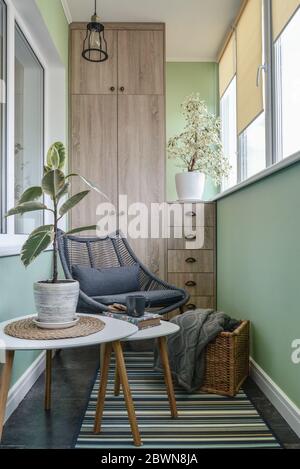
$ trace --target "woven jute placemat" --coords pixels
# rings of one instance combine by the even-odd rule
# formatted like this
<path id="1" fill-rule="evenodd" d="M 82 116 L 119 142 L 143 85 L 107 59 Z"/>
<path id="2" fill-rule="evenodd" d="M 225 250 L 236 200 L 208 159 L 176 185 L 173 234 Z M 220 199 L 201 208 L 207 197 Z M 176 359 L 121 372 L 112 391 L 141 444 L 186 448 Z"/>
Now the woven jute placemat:
<path id="1" fill-rule="evenodd" d="M 5 327 L 4 332 L 8 335 L 16 338 L 30 340 L 57 340 L 61 339 L 85 337 L 101 331 L 105 328 L 105 323 L 96 317 L 81 317 L 79 322 L 69 329 L 51 330 L 41 329 L 33 322 L 33 318 L 29 318 L 11 323 Z"/>

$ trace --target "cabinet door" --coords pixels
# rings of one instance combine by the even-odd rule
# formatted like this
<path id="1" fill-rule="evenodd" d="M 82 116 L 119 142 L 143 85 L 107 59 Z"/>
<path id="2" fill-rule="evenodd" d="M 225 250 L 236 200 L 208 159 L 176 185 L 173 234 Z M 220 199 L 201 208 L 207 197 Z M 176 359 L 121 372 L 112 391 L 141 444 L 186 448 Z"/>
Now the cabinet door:
<path id="1" fill-rule="evenodd" d="M 119 93 L 143 95 L 164 94 L 164 31 L 118 31 L 118 79 Z"/>
<path id="2" fill-rule="evenodd" d="M 95 96 L 85 96 L 72 96 L 72 127 L 71 144 L 72 156 L 71 160 L 72 172 L 77 173 L 96 183 L 107 196 L 113 204 L 117 205 L 117 96 L 107 96 L 103 95 Z M 107 201 L 95 191 L 91 191 L 89 195 L 76 207 L 72 211 L 72 228 L 84 225 L 92 225 L 97 223 L 98 219 L 96 212 L 98 204 Z M 72 194 L 77 193 L 79 191 L 86 190 L 87 186 L 81 182 L 79 178 L 72 178 Z"/>
<path id="3" fill-rule="evenodd" d="M 108 51 L 109 57 L 107 61 L 100 63 L 89 62 L 82 57 L 83 44 L 86 34 L 86 30 L 73 30 L 71 34 L 72 39 L 71 62 L 71 94 L 117 94 L 117 31 L 105 31 L 105 35 L 108 45 Z M 115 91 L 111 91 L 113 87 Z"/>
<path id="4" fill-rule="evenodd" d="M 145 204 L 149 211 L 149 217 L 146 217 L 146 222 L 150 220 L 150 213 L 151 203 L 160 203 L 165 201 L 165 143 L 164 120 L 164 96 L 130 96 L 119 96 L 118 121 L 119 148 L 118 153 L 119 194 L 128 196 L 128 208 L 131 204 L 140 203 Z M 147 239 L 133 239 L 129 236 L 129 242 L 139 258 L 146 264 L 151 271 L 164 277 L 164 241 L 152 238 Z M 133 215 L 128 216 L 128 226 L 138 218 Z M 122 229 L 122 218 L 120 222 Z M 151 227 L 149 222 L 149 232 Z"/>

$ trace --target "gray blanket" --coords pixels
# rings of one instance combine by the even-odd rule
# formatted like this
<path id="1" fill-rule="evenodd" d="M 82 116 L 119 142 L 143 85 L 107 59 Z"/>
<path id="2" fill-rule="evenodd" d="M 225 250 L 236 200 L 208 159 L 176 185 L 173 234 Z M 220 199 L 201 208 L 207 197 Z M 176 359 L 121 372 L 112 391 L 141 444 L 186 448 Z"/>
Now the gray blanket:
<path id="1" fill-rule="evenodd" d="M 239 323 L 222 312 L 215 312 L 211 309 L 207 310 L 199 309 L 197 310 L 188 312 L 171 320 L 171 322 L 176 324 L 180 327 L 180 331 L 172 336 L 168 337 L 168 349 L 171 371 L 180 386 L 190 393 L 200 389 L 203 382 L 205 370 L 205 361 L 204 352 L 207 345 L 216 338 L 219 333 L 224 330 L 232 330 Z M 155 359 L 154 363 L 155 369 L 162 371 L 162 366 L 158 352 L 155 350 Z"/>

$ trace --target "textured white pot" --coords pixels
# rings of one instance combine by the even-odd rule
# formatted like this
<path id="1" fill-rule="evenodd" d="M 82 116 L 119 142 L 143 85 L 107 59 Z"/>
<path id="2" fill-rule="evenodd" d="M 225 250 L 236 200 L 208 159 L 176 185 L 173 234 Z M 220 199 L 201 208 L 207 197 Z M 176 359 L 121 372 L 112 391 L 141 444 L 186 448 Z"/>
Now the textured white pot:
<path id="1" fill-rule="evenodd" d="M 205 185 L 205 181 L 206 177 L 204 173 L 196 172 L 185 172 L 176 175 L 176 187 L 179 201 L 193 201 L 202 200 Z"/>
<path id="2" fill-rule="evenodd" d="M 70 322 L 74 319 L 78 302 L 79 292 L 79 284 L 77 281 L 69 280 L 63 280 L 56 284 L 45 282 L 39 282 L 34 284 L 34 295 L 35 303 L 38 314 L 38 318 L 40 322 L 51 323 L 65 323 Z"/>

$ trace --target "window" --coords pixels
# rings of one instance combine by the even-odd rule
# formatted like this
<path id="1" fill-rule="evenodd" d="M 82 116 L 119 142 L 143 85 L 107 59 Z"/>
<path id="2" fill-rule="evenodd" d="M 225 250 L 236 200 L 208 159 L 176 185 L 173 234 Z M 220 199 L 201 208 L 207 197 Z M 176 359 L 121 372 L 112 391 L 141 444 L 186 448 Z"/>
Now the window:
<path id="1" fill-rule="evenodd" d="M 259 173 L 265 174 L 263 170 L 274 166 L 274 171 L 300 158 L 300 135 L 299 128 L 300 92 L 300 0 L 249 0 L 244 2 L 220 56 L 219 64 L 220 104 L 224 152 L 229 158 L 233 170 L 227 182 L 223 183 L 223 190 L 229 189 L 237 183 L 245 181 Z M 236 78 L 236 129 L 232 123 L 234 96 L 233 83 L 227 88 L 234 74 Z M 238 142 L 236 162 L 234 158 L 234 131 Z M 292 156 L 285 164 L 284 159 Z"/>
<path id="2" fill-rule="evenodd" d="M 266 150 L 265 127 L 265 113 L 263 112 L 242 134 L 240 138 L 241 175 L 241 180 L 247 179 L 266 168 Z"/>
<path id="3" fill-rule="evenodd" d="M 222 186 L 224 190 L 228 189 L 237 183 L 237 136 L 236 101 L 236 77 L 234 77 L 221 99 L 221 108 L 222 138 L 224 153 L 229 159 L 231 170 L 229 177 L 225 179 Z"/>
<path id="4" fill-rule="evenodd" d="M 279 37 L 275 42 L 274 46 L 275 50 L 275 95 L 276 117 L 276 134 L 277 160 L 283 159 L 300 151 L 300 138 L 299 125 L 300 103 L 300 10 L 299 8 Z"/>
<path id="5" fill-rule="evenodd" d="M 16 24 L 15 39 L 15 146 L 14 179 L 15 177 L 14 192 L 14 200 L 16 204 L 23 192 L 30 186 L 40 185 L 43 168 L 43 162 L 44 106 L 44 70 L 26 39 Z M 43 223 L 43 217 L 42 212 L 35 212 L 15 217 L 15 234 L 28 234 Z"/>
<path id="6" fill-rule="evenodd" d="M 6 6 L 4 2 L 0 0 L 0 233 L 4 233 L 4 221 L 3 216 L 5 208 L 5 182 L 6 176 L 4 156 L 5 155 L 6 139 Z"/>

